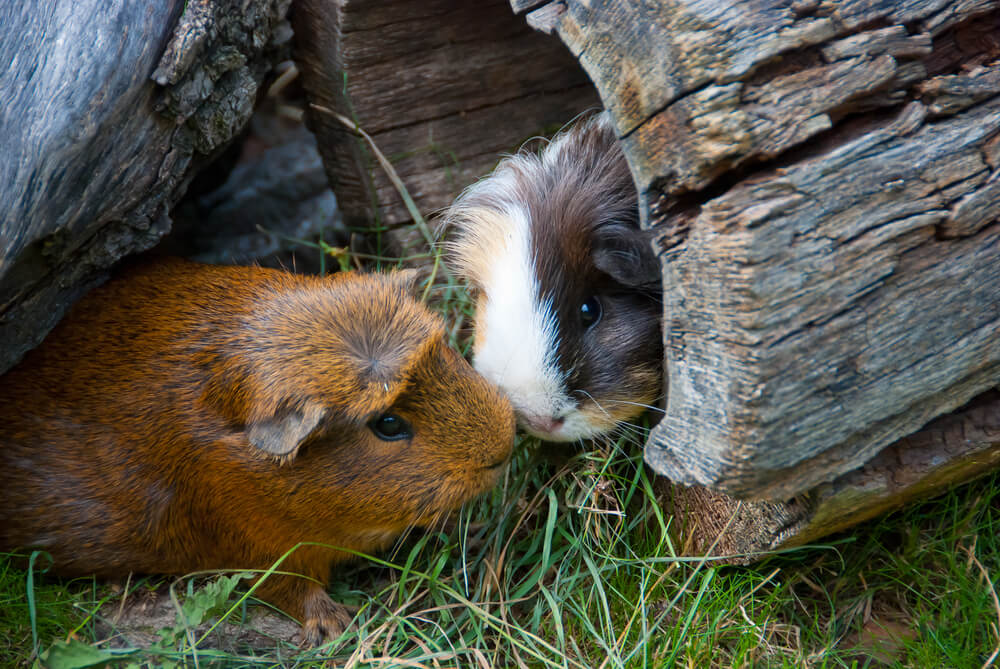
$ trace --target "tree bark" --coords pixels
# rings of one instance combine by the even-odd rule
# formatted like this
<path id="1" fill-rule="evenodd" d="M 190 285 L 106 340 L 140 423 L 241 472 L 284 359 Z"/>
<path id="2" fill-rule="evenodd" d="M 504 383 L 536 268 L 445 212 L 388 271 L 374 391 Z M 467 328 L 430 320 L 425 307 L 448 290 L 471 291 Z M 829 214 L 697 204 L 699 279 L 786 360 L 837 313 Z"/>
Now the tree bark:
<path id="1" fill-rule="evenodd" d="M 284 18 L 291 0 L 167 0 L 153 3 L 127 0 L 56 0 L 3 3 L 0 7 L 4 36 L 0 44 L 0 62 L 12 64 L 0 73 L 0 109 L 4 110 L 0 132 L 0 200 L 5 204 L 0 223 L 0 373 L 14 364 L 24 352 L 38 343 L 77 298 L 106 277 L 107 270 L 119 257 L 152 247 L 170 228 L 169 208 L 180 198 L 194 174 L 240 131 L 251 114 L 263 78 L 290 43 L 290 29 Z"/>

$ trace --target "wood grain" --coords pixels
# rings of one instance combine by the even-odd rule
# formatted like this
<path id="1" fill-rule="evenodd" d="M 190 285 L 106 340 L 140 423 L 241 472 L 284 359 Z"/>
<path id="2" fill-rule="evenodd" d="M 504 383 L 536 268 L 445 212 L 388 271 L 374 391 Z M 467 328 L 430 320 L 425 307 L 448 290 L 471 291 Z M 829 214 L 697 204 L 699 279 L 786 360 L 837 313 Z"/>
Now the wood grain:
<path id="1" fill-rule="evenodd" d="M 317 0 L 301 0 L 293 17 L 299 39 L 297 57 L 311 101 L 355 119 L 390 159 L 420 210 L 426 215 L 449 204 L 464 187 L 493 168 L 501 154 L 511 152 L 529 138 L 561 126 L 582 111 L 600 104 L 584 73 L 557 40 L 531 31 L 504 0 L 470 3 L 453 0 L 371 0 L 342 3 L 335 15 L 328 4 Z M 398 193 L 355 136 L 313 109 L 309 123 L 317 135 L 330 179 L 348 225 L 400 227 L 412 220 Z M 397 245 L 409 244 L 405 237 Z"/>
<path id="2" fill-rule="evenodd" d="M 996 176 L 980 152 L 985 141 L 1000 130 L 1000 103 L 992 102 L 945 121 L 927 122 L 923 105 L 912 102 L 895 121 L 822 155 L 736 186 L 703 206 L 685 242 L 666 253 L 672 323 L 668 338 L 669 412 L 657 429 L 647 457 L 653 465 L 678 481 L 713 485 L 737 495 L 784 499 L 863 464 L 888 444 L 997 383 L 1000 366 L 1000 226 L 993 222 L 964 238 L 940 238 L 936 231 L 961 216 L 961 200 L 992 189 Z"/>
<path id="3" fill-rule="evenodd" d="M 126 0 L 55 0 L 0 3 L 0 21 L 6 37 L 0 43 L 0 61 L 11 64 L 0 73 L 0 154 L 0 201 L 4 202 L 0 228 L 0 372 L 12 366 L 27 349 L 37 344 L 74 300 L 105 277 L 107 268 L 122 256 L 153 246 L 170 227 L 169 207 L 180 197 L 194 174 L 242 128 L 251 113 L 261 81 L 290 35 L 283 19 L 290 0 L 209 0 L 148 3 Z"/>

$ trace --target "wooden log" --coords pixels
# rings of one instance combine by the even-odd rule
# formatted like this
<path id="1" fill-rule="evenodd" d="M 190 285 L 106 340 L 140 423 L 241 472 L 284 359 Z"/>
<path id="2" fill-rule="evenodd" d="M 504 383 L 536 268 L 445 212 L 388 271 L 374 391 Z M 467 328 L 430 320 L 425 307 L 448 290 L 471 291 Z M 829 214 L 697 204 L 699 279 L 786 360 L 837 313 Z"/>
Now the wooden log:
<path id="1" fill-rule="evenodd" d="M 322 0 L 298 0 L 292 18 L 296 34 L 296 58 L 310 102 L 309 125 L 317 136 L 327 172 L 348 226 L 400 228 L 412 220 L 402 199 L 361 138 L 316 106 L 329 109 L 356 121 L 390 160 L 423 214 L 446 207 L 464 187 L 493 168 L 500 154 L 515 150 L 524 140 L 562 125 L 582 111 L 600 104 L 584 72 L 558 41 L 533 32 L 500 0 L 470 3 L 459 0 L 361 0 L 333 3 Z"/>
<path id="2" fill-rule="evenodd" d="M 0 155 L 0 200 L 5 204 L 0 215 L 0 372 L 10 368 L 27 349 L 37 344 L 76 298 L 104 279 L 108 267 L 124 255 L 149 248 L 170 228 L 169 208 L 181 196 L 193 175 L 239 132 L 251 114 L 262 79 L 290 44 L 290 29 L 284 18 L 291 0 L 169 0 L 151 3 L 128 0 L 39 0 L 0 3 L 0 21 L 5 33 L 0 45 L 0 61 L 9 64 L 0 75 Z"/>
<path id="3" fill-rule="evenodd" d="M 531 10 L 544 16 L 535 23 L 558 34 L 587 70 L 616 121 L 644 206 L 644 223 L 660 232 L 656 244 L 664 264 L 667 413 L 647 443 L 647 462 L 674 480 L 745 498 L 787 500 L 862 466 L 888 445 L 1000 383 L 1000 194 L 996 138 L 999 134 L 1000 2 L 880 1 L 739 3 L 698 0 L 640 3 L 566 0 Z"/>
<path id="4" fill-rule="evenodd" d="M 658 478 L 657 490 L 664 505 L 679 523 L 673 529 L 676 542 L 692 554 L 710 556 L 732 563 L 750 563 L 764 552 L 800 546 L 837 532 L 913 501 L 929 497 L 984 474 L 1000 465 L 1000 391 L 992 390 L 979 396 L 956 412 L 937 418 L 921 430 L 892 444 L 860 468 L 785 502 L 742 501 L 706 488 L 677 486 Z"/>

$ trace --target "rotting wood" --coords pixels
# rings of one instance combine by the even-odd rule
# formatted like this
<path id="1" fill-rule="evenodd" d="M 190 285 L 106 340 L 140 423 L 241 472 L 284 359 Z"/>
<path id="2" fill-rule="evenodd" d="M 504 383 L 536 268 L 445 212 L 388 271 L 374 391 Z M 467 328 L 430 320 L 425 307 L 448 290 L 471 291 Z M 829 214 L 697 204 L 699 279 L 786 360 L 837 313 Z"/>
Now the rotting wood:
<path id="1" fill-rule="evenodd" d="M 723 3 L 706 0 L 637 3 L 566 0 L 535 8 L 585 67 L 615 119 L 643 201 L 644 224 L 655 228 L 664 265 L 667 413 L 646 445 L 649 463 L 675 480 L 746 498 L 785 500 L 858 468 L 888 445 L 1000 382 L 1000 189 L 995 157 L 1000 125 L 997 79 L 1000 39 L 1000 2 L 887 1 Z"/>
<path id="2" fill-rule="evenodd" d="M 664 504 L 682 524 L 674 529 L 677 543 L 688 546 L 691 554 L 712 556 L 731 563 L 747 563 L 759 558 L 762 553 L 807 544 L 914 501 L 939 494 L 956 485 L 975 479 L 1000 465 L 1000 392 L 993 390 L 979 396 L 956 412 L 936 419 L 921 430 L 892 444 L 859 469 L 839 477 L 787 502 L 743 501 L 700 487 L 690 488 L 672 485 L 660 478 L 657 485 L 658 493 Z"/>
<path id="3" fill-rule="evenodd" d="M 108 267 L 123 256 L 151 247 L 170 229 L 169 207 L 180 198 L 194 174 L 240 131 L 251 114 L 262 79 L 289 46 L 290 29 L 284 18 L 291 0 L 173 0 L 148 4 L 113 0 L 60 0 L 0 3 L 0 22 L 6 35 L 0 45 L 0 61 L 10 64 L 0 74 L 0 106 L 4 111 L 0 136 L 0 200 L 4 203 L 0 231 L 0 373 L 41 340 L 75 299 L 104 279 Z"/>
<path id="4" fill-rule="evenodd" d="M 582 111 L 599 106 L 599 100 L 583 72 L 558 41 L 531 31 L 502 0 L 470 4 L 459 0 L 365 0 L 333 4 L 312 0 L 299 0 L 292 18 L 297 37 L 296 58 L 311 102 L 356 120 L 390 159 L 420 210 L 426 214 L 446 206 L 469 183 L 490 171 L 502 153 L 514 151 L 525 140 L 558 127 Z M 329 177 L 348 225 L 400 227 L 411 219 L 392 183 L 376 165 L 359 139 L 334 120 L 313 108 L 309 114 L 309 126 L 316 133 Z"/>

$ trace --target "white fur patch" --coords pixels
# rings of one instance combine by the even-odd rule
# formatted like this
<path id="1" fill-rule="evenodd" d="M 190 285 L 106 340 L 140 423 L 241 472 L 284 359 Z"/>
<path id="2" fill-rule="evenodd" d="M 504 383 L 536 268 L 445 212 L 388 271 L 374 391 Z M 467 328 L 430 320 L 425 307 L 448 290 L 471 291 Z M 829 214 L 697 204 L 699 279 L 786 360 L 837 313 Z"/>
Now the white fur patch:
<path id="1" fill-rule="evenodd" d="M 477 329 L 481 334 L 473 363 L 479 372 L 506 391 L 519 414 L 543 417 L 558 416 L 573 404 L 565 395 L 563 376 L 555 362 L 558 334 L 556 319 L 548 304 L 540 302 L 539 287 L 531 262 L 530 245 L 530 225 L 526 211 L 511 205 L 502 214 L 507 223 L 502 244 L 495 246 L 496 252 L 480 281 L 485 300 L 477 319 Z"/>

